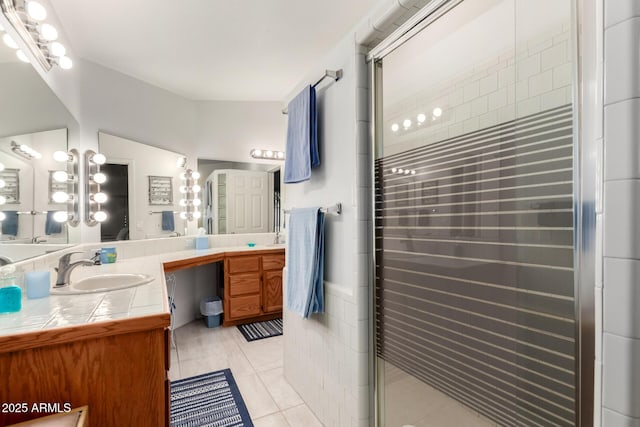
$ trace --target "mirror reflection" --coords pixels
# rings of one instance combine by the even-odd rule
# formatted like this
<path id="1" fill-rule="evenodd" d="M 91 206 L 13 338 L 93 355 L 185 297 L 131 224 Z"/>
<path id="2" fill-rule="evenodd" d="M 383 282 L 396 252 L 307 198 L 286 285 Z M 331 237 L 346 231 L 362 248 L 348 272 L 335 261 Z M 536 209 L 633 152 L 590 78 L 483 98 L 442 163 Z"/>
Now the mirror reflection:
<path id="1" fill-rule="evenodd" d="M 180 219 L 180 173 L 184 172 L 184 155 L 124 138 L 100 132 L 99 137 L 100 152 L 106 156 L 106 162 L 99 168 L 107 177 L 106 183 L 101 184 L 101 189 L 108 197 L 107 201 L 101 204 L 103 210 L 107 215 L 107 219 L 100 224 L 102 242 L 121 240 L 133 240 L 151 238 L 170 237 L 184 235 L 186 225 L 184 220 Z"/>
<path id="2" fill-rule="evenodd" d="M 234 162 L 216 160 L 198 159 L 198 168 L 203 184 L 203 190 L 202 201 L 203 205 L 201 226 L 210 234 L 259 233 L 279 231 L 280 227 L 282 199 L 280 165 Z"/>
<path id="3" fill-rule="evenodd" d="M 4 217 L 0 228 L 0 263 L 13 262 L 50 252 L 68 246 L 68 225 L 53 220 L 53 214 L 57 211 L 66 209 L 66 204 L 54 201 L 52 197 L 58 186 L 52 178 L 52 171 L 67 169 L 65 165 L 54 160 L 53 155 L 54 151 L 66 151 L 68 144 L 68 130 L 78 132 L 78 125 L 73 117 L 32 67 L 7 56 L 0 56 L 0 92 L 4 101 L 0 104 L 0 161 L 5 167 L 0 176 L 5 185 L 0 190 L 0 201 L 4 201 L 0 208 Z"/>

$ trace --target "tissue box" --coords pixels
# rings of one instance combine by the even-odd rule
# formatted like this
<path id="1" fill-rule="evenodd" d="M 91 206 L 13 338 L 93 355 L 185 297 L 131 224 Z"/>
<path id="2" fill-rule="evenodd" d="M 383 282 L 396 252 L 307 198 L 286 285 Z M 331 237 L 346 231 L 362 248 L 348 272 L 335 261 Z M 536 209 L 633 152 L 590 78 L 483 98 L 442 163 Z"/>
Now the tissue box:
<path id="1" fill-rule="evenodd" d="M 195 248 L 198 249 L 208 249 L 209 245 L 208 236 L 197 236 L 195 239 Z"/>

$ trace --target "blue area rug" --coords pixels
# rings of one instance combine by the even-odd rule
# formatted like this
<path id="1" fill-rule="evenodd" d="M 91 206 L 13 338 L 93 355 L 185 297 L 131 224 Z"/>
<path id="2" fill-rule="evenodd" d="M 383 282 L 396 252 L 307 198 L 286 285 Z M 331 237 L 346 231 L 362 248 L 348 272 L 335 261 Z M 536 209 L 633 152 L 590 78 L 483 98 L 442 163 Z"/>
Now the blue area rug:
<path id="1" fill-rule="evenodd" d="M 225 427 L 229 426 L 238 427 L 254 427 L 230 369 L 225 369 L 218 371 L 200 375 L 171 382 L 171 408 L 170 423 L 171 427 Z"/>
<path id="2" fill-rule="evenodd" d="M 278 336 L 283 334 L 283 322 L 282 318 L 267 321 L 250 323 L 251 324 L 238 325 L 237 327 L 248 342 L 271 337 Z"/>

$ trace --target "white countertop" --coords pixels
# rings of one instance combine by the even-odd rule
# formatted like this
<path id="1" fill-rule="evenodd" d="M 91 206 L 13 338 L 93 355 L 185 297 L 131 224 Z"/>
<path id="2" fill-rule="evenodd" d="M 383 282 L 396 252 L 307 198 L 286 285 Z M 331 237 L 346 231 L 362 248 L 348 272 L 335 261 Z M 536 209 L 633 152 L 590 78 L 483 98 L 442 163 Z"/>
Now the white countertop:
<path id="1" fill-rule="evenodd" d="M 71 273 L 71 281 L 102 274 L 118 273 L 150 274 L 154 279 L 149 283 L 135 287 L 114 291 L 86 294 L 64 295 L 53 295 L 38 299 L 27 299 L 23 290 L 22 308 L 20 312 L 0 314 L 0 336 L 5 336 L 61 327 L 76 326 L 97 322 L 131 318 L 168 313 L 167 294 L 163 265 L 166 262 L 184 260 L 221 253 L 284 249 L 286 245 L 257 245 L 253 247 L 243 246 L 219 247 L 201 250 L 191 249 L 119 260 L 115 263 L 88 267 L 78 267 Z M 52 285 L 57 274 L 51 269 Z"/>

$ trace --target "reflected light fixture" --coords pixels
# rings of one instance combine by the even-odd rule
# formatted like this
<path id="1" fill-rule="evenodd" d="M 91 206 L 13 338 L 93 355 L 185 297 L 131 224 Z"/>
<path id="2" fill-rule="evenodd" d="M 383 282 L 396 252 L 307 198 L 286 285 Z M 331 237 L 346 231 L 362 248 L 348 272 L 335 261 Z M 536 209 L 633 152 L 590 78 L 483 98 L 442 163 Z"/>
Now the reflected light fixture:
<path id="1" fill-rule="evenodd" d="M 191 221 L 195 219 L 199 219 L 201 216 L 201 212 L 197 209 L 201 204 L 201 200 L 199 199 L 197 193 L 201 192 L 201 187 L 197 184 L 197 180 L 200 176 L 199 172 L 188 169 L 186 171 L 180 174 L 180 178 L 185 182 L 179 187 L 179 191 L 183 194 L 183 198 L 179 201 L 179 205 L 185 209 L 181 213 L 180 211 L 179 217 L 184 220 Z"/>
<path id="2" fill-rule="evenodd" d="M 28 62 L 31 55 L 47 72 L 56 64 L 62 69 L 70 69 L 73 65 L 71 59 L 65 56 L 66 50 L 62 44 L 58 42 L 59 32 L 52 24 L 43 21 L 47 18 L 47 10 L 41 3 L 31 0 L 0 0 L 0 5 L 2 12 L 26 47 L 28 51 L 18 55 L 21 61 Z M 14 50 L 19 48 L 18 40 L 14 39 L 8 32 L 1 36 L 5 44 Z M 2 32 L 7 30 L 0 28 Z"/>
<path id="3" fill-rule="evenodd" d="M 285 153 L 281 151 L 270 150 L 258 149 L 252 149 L 250 152 L 251 157 L 258 159 L 277 160 L 285 160 Z"/>
<path id="4" fill-rule="evenodd" d="M 391 131 L 393 132 L 397 132 L 399 129 L 399 125 L 397 123 L 393 123 L 391 126 Z"/>
<path id="5" fill-rule="evenodd" d="M 94 226 L 107 220 L 108 216 L 101 208 L 101 204 L 107 201 L 107 195 L 101 191 L 100 185 L 107 181 L 107 176 L 100 171 L 100 165 L 106 163 L 106 158 L 103 154 L 94 152 L 93 150 L 87 150 L 84 154 L 85 164 L 84 169 L 85 183 L 84 220 L 87 225 Z"/>
<path id="6" fill-rule="evenodd" d="M 432 112 L 432 117 L 434 120 L 442 116 L 443 111 L 442 108 L 438 107 L 435 107 Z"/>
<path id="7" fill-rule="evenodd" d="M 20 156 L 29 160 L 42 158 L 41 153 L 26 144 L 19 144 L 15 141 L 11 141 L 10 147 L 12 151 Z"/>

